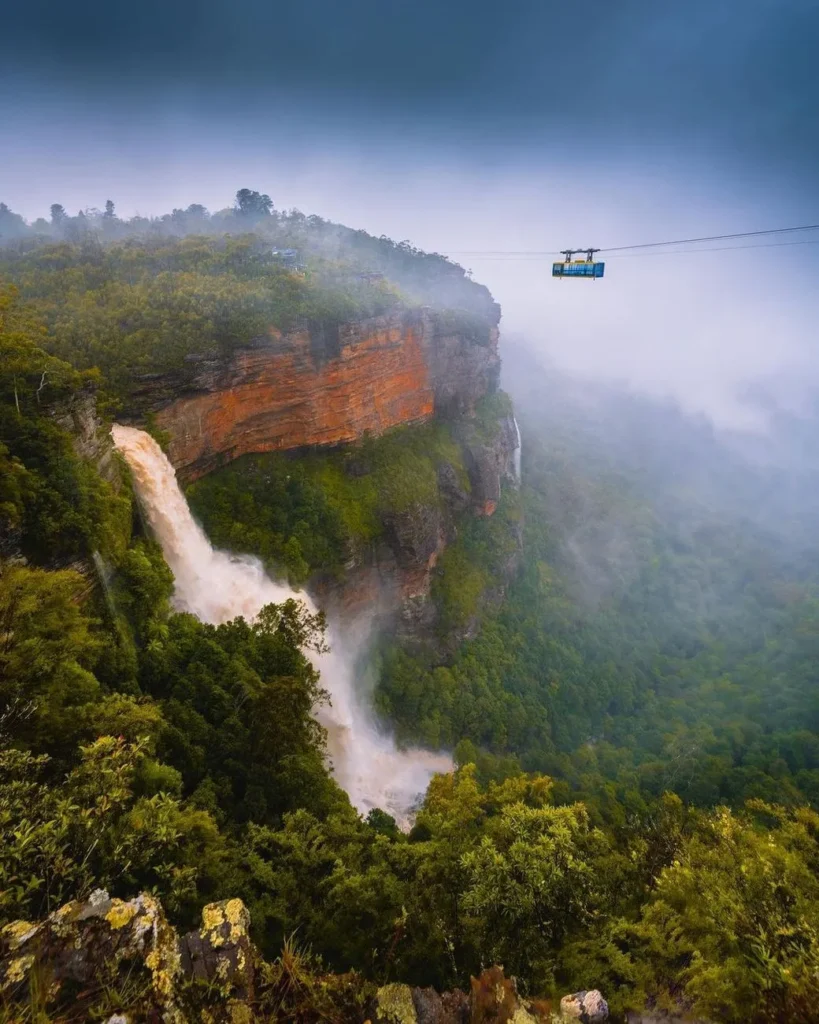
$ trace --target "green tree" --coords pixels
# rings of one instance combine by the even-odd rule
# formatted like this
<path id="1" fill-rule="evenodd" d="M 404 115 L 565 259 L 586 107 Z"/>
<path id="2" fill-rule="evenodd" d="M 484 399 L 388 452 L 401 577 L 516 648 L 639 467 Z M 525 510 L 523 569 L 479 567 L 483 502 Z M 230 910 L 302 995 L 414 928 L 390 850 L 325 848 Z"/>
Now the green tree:
<path id="1" fill-rule="evenodd" d="M 265 217 L 270 215 L 273 207 L 273 203 L 269 196 L 246 188 L 237 191 L 235 199 L 237 212 L 243 217 L 255 219 L 261 217 Z"/>
<path id="2" fill-rule="evenodd" d="M 173 911 L 187 910 L 198 897 L 197 886 L 206 891 L 215 881 L 224 849 L 212 820 L 204 812 L 186 809 L 166 794 L 137 798 L 133 785 L 144 751 L 140 743 L 130 744 L 121 739 L 103 737 L 82 749 L 82 760 L 57 787 L 38 780 L 49 759 L 11 748 L 0 749 L 0 917 L 7 921 L 15 918 L 38 919 L 72 898 L 82 898 L 101 885 L 117 895 L 129 896 L 142 887 L 160 894 Z"/>

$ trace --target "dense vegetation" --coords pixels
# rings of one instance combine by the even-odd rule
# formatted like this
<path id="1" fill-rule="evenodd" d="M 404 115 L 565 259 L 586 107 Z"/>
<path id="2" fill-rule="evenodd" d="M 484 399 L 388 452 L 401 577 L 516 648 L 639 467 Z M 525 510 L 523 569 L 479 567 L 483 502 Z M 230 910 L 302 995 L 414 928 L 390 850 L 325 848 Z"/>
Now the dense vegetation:
<path id="1" fill-rule="evenodd" d="M 307 654 L 322 643 L 324 622 L 293 602 L 215 628 L 171 609 L 171 576 L 156 545 L 143 532 L 124 465 L 100 466 L 78 448 L 71 415 L 117 384 L 140 344 L 130 327 L 153 318 L 154 254 L 194 252 L 222 279 L 224 254 L 257 244 L 231 235 L 168 241 L 175 214 L 146 242 L 132 243 L 124 226 L 103 223 L 95 252 L 133 260 L 135 319 L 107 319 L 100 333 L 77 324 L 75 301 L 87 284 L 84 240 L 67 241 L 67 264 L 51 270 L 38 263 L 52 247 L 24 225 L 4 261 L 24 290 L 2 289 L 0 325 L 0 923 L 38 916 L 102 884 L 117 896 L 152 889 L 183 926 L 212 898 L 240 896 L 251 909 L 255 937 L 273 955 L 292 932 L 333 970 L 356 968 L 372 978 L 451 986 L 498 960 L 528 993 L 600 986 L 618 1012 L 650 1003 L 728 1022 L 816 1021 L 819 968 L 819 752 L 815 671 L 819 617 L 814 556 L 791 548 L 724 505 L 702 505 L 624 463 L 606 426 L 591 428 L 581 408 L 523 399 L 525 559 L 505 605 L 448 661 L 383 647 L 379 701 L 403 734 L 456 746 L 458 771 L 434 780 L 408 835 L 381 811 L 359 817 L 324 768 L 324 737 L 310 712 L 325 696 Z M 301 579 L 313 570 L 340 571 L 347 544 L 372 540 L 384 514 L 404 509 L 414 494 L 433 495 L 441 460 L 463 470 L 447 429 L 434 426 L 372 441 L 345 456 L 248 459 L 196 485 L 191 496 L 218 541 L 260 552 Z M 517 506 L 509 496 L 491 519 L 466 521 L 441 564 L 435 592 L 448 629 L 475 611 L 472 597 L 496 572 Z M 448 270 L 378 240 L 397 265 L 418 258 L 418 278 Z M 162 307 L 169 335 L 185 334 L 185 302 Z M 356 242 L 333 227 L 347 260 Z M 119 295 L 124 281 L 110 279 L 99 291 Z M 264 265 L 262 278 L 282 283 L 280 270 Z M 58 216 L 48 232 L 70 232 Z"/>
<path id="2" fill-rule="evenodd" d="M 565 448 L 557 436 L 547 445 L 532 431 L 527 436 L 524 497 L 525 563 L 499 614 L 445 666 L 393 649 L 385 654 L 380 703 L 407 736 L 452 744 L 464 739 L 499 755 L 516 754 L 522 767 L 556 776 L 563 799 L 579 796 L 608 821 L 624 821 L 630 812 L 643 811 L 669 787 L 700 807 L 726 802 L 736 807 L 751 796 L 793 804 L 819 797 L 819 711 L 815 668 L 819 626 L 815 561 L 795 556 L 778 541 L 750 526 L 689 507 L 660 508 L 646 488 Z M 486 565 L 478 551 L 471 564 Z"/>
<path id="3" fill-rule="evenodd" d="M 0 240 L 9 239 L 0 250 L 0 277 L 14 282 L 48 327 L 43 343 L 50 352 L 80 368 L 100 368 L 117 396 L 128 396 L 138 375 L 181 367 L 189 354 L 223 354 L 275 329 L 283 332 L 308 325 L 331 330 L 343 322 L 375 315 L 400 307 L 427 305 L 482 339 L 500 315 L 486 288 L 470 281 L 462 268 L 439 255 L 422 253 L 409 245 L 367 235 L 296 211 L 278 213 L 252 192 L 244 205 L 212 215 L 199 206 L 151 221 L 138 217 L 123 222 L 115 216 L 113 202 L 105 213 L 90 210 L 72 218 L 52 206 L 52 222 L 38 221 L 30 228 L 0 208 Z"/>
<path id="4" fill-rule="evenodd" d="M 410 428 L 398 427 L 376 440 L 368 438 L 342 451 L 293 455 L 283 453 L 247 456 L 189 486 L 187 498 L 215 544 L 230 550 L 255 554 L 277 571 L 284 567 L 293 583 L 303 582 L 313 573 L 340 575 L 349 556 L 378 541 L 383 534 L 385 520 L 392 514 L 405 512 L 417 503 L 430 504 L 440 503 L 437 469 L 445 463 L 453 468 L 462 487 L 468 491 L 469 483 L 461 450 L 445 424 L 435 422 Z"/>

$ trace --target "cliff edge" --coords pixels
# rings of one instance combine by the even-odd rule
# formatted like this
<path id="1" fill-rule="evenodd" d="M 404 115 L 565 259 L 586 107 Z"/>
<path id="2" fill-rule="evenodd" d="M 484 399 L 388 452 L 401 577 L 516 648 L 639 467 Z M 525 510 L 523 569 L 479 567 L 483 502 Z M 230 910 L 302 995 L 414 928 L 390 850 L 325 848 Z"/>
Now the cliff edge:
<path id="1" fill-rule="evenodd" d="M 157 427 L 168 437 L 168 455 L 183 480 L 190 481 L 245 454 L 345 444 L 404 424 L 425 422 L 436 415 L 451 419 L 471 414 L 478 399 L 497 390 L 500 368 L 497 324 L 485 319 L 476 331 L 474 323 L 459 325 L 457 315 L 419 308 L 346 323 L 315 324 L 285 334 L 274 327 L 228 354 L 187 355 L 183 368 L 163 374 L 142 375 L 133 391 L 133 405 L 153 416 Z"/>

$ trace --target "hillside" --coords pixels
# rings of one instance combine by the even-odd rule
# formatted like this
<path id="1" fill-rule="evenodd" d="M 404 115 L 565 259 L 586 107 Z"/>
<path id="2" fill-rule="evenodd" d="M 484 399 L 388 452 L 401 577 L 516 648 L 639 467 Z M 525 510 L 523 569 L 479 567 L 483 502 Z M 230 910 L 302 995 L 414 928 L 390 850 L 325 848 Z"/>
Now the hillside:
<path id="1" fill-rule="evenodd" d="M 333 1021 L 547 1021 L 564 992 L 602 989 L 616 1018 L 650 1009 L 735 1024 L 815 1020 L 819 958 L 819 744 L 815 676 L 817 567 L 815 553 L 731 504 L 670 474 L 662 459 L 635 458 L 624 422 L 677 452 L 697 450 L 700 426 L 619 392 L 601 397 L 581 382 L 511 359 L 507 377 L 524 437 L 522 480 L 515 475 L 512 401 L 498 390 L 498 310 L 486 291 L 445 259 L 300 215 L 241 210 L 207 217 L 200 209 L 146 223 L 91 218 L 20 227 L 0 258 L 0 864 L 0 992 L 7 1017 L 142 1014 L 186 1005 L 214 1020 Z M 378 339 L 382 319 L 400 347 L 417 324 L 430 399 L 414 377 L 403 385 L 425 410 L 365 428 L 353 390 L 316 392 L 316 408 L 336 407 L 349 436 L 306 442 L 267 391 L 260 433 L 245 451 L 229 445 L 187 460 L 188 432 L 177 402 L 207 398 L 216 412 L 242 403 L 252 359 L 270 362 L 304 345 L 299 380 L 316 382 L 334 359 L 360 369 L 355 349 Z M 174 608 L 174 577 L 134 493 L 139 482 L 110 442 L 114 415 L 148 427 L 180 467 L 190 503 L 214 543 L 264 563 L 240 563 L 308 587 L 327 615 L 291 598 L 247 617 L 208 622 Z M 332 738 L 321 716 L 334 682 L 316 670 L 328 637 L 351 637 L 362 617 L 381 626 L 352 672 L 399 739 L 455 751 L 455 771 L 433 777 L 406 832 L 380 807 L 358 814 L 327 762 Z M 233 959 L 218 986 L 191 966 L 214 935 L 249 956 L 248 928 L 259 975 L 251 991 Z M 81 929 L 84 968 L 43 991 L 68 926 Z M 758 470 L 713 438 L 713 449 L 752 495 Z M 160 947 L 126 946 L 147 914 Z M 477 980 L 494 963 L 516 978 L 517 994 L 494 973 Z M 483 986 L 504 996 L 480 1017 Z M 272 249 L 297 248 L 283 266 Z M 220 580 L 195 580 L 206 595 Z"/>

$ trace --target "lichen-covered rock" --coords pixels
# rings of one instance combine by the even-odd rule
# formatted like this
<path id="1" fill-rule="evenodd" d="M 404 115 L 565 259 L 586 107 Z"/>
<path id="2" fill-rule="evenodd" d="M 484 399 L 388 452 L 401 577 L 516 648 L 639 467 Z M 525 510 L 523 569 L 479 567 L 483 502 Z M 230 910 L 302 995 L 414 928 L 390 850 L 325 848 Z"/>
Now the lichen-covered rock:
<path id="1" fill-rule="evenodd" d="M 395 983 L 391 983 L 379 989 L 375 998 L 374 1024 L 418 1024 L 412 991 L 408 985 Z"/>
<path id="2" fill-rule="evenodd" d="M 208 1004 L 201 1012 L 213 1024 L 250 1024 L 254 1018 L 249 1001 L 253 999 L 257 954 L 249 936 L 250 916 L 241 900 L 227 900 L 204 907 L 201 928 L 179 940 L 156 899 L 144 893 L 130 901 L 110 898 L 104 890 L 97 890 L 86 900 L 68 903 L 38 925 L 16 921 L 0 931 L 0 994 L 4 999 L 26 1003 L 32 969 L 53 981 L 46 1000 L 55 1011 L 66 1006 L 95 1017 L 99 1000 L 108 1008 L 110 1024 L 146 1020 L 180 1024 L 191 1019 L 191 1004 L 204 991 Z M 110 1000 L 120 992 L 124 1005 L 111 1015 Z"/>
<path id="3" fill-rule="evenodd" d="M 583 1024 L 600 1024 L 609 1018 L 608 1004 L 597 989 L 575 993 L 565 996 L 561 999 L 560 1008 L 561 1017 L 565 1020 L 578 1020 Z"/>
<path id="4" fill-rule="evenodd" d="M 241 1002 L 250 998 L 253 994 L 257 955 L 249 936 L 250 914 L 240 899 L 231 899 L 207 905 L 202 912 L 202 925 L 199 930 L 190 932 L 180 940 L 181 961 L 184 973 L 216 987 L 224 997 L 230 996 Z"/>
<path id="5" fill-rule="evenodd" d="M 142 1000 L 160 1013 L 163 1020 L 172 1024 L 184 1021 L 176 1001 L 176 989 L 180 972 L 180 960 L 175 931 L 168 923 L 157 900 L 145 893 L 129 901 L 110 898 L 104 890 L 96 890 L 88 899 L 69 902 L 36 926 L 21 921 L 8 925 L 0 935 L 0 990 L 8 1000 L 23 999 L 27 996 L 30 972 L 35 969 L 52 980 L 46 1001 L 56 1006 L 73 999 L 78 986 L 90 1001 L 102 986 L 113 992 L 123 986 L 126 974 L 134 987 L 141 983 Z"/>

